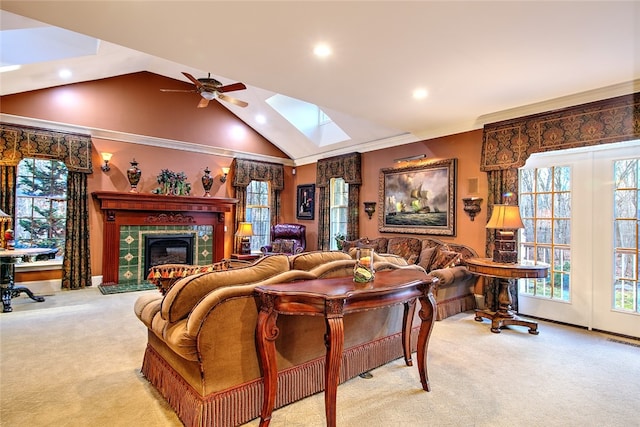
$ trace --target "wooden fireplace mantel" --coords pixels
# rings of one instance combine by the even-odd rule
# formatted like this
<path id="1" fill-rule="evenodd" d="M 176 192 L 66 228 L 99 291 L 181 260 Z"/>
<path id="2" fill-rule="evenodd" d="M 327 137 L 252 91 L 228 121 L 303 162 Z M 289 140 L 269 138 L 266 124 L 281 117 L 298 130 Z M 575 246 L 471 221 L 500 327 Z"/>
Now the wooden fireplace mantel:
<path id="1" fill-rule="evenodd" d="M 155 225 L 159 226 L 174 225 L 213 225 L 213 261 L 220 261 L 224 256 L 224 237 L 225 213 L 231 213 L 239 200 L 233 198 L 178 196 L 169 196 L 146 193 L 124 192 L 98 191 L 91 194 L 100 203 L 100 207 L 103 212 L 103 283 L 118 283 L 119 251 L 119 234 L 121 226 L 130 225 Z"/>

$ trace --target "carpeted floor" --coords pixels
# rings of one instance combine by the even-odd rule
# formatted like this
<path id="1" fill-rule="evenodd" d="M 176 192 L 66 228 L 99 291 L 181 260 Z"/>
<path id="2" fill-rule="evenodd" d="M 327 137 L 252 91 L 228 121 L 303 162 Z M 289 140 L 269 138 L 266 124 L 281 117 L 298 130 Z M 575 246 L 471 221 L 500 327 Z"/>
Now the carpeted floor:
<path id="1" fill-rule="evenodd" d="M 534 427 L 639 426 L 638 401 L 640 394 L 640 350 L 638 342 L 541 321 L 538 336 L 528 334 L 527 328 L 513 327 L 498 334 L 490 333 L 488 322 L 476 322 L 472 312 L 466 312 L 436 323 L 429 346 L 428 361 L 431 392 L 422 391 L 416 366 L 406 367 L 400 359 L 374 370 L 372 379 L 355 378 L 338 387 L 337 421 L 338 427 L 359 427 L 470 426 L 485 427 L 501 425 Z M 8 427 L 59 427 L 111 426 L 178 427 L 182 425 L 172 410 L 140 373 L 147 331 L 133 313 L 133 302 L 145 292 L 134 292 L 103 296 L 96 287 L 80 290 L 59 292 L 40 304 L 22 296 L 13 301 L 14 312 L 0 314 L 0 425 Z M 274 411 L 271 427 L 319 427 L 325 425 L 323 393 Z M 258 420 L 252 420 L 246 427 L 258 426 Z"/>

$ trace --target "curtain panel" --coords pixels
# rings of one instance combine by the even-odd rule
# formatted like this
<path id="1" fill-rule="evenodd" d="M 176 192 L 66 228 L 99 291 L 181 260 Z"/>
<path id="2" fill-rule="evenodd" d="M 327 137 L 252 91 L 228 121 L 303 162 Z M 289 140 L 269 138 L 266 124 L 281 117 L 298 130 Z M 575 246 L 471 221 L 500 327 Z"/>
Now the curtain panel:
<path id="1" fill-rule="evenodd" d="M 0 123 L 0 178 L 2 185 L 0 200 L 3 210 L 15 219 L 15 200 L 16 170 L 18 163 L 24 158 L 35 158 L 62 161 L 68 168 L 66 233 L 62 285 L 62 289 L 77 289 L 91 286 L 91 273 L 89 247 L 89 224 L 87 186 L 87 174 L 92 173 L 92 144 L 91 137 L 87 135 L 75 134 L 37 128 Z"/>
<path id="2" fill-rule="evenodd" d="M 640 92 L 622 96 L 575 106 L 564 109 L 484 125 L 481 159 L 481 170 L 487 173 L 489 189 L 487 206 L 489 219 L 494 205 L 518 200 L 518 168 L 522 167 L 530 156 L 535 153 L 598 145 L 632 140 L 640 138 Z M 485 287 L 485 301 L 489 309 L 495 310 L 495 299 L 497 287 L 497 280 Z M 487 230 L 486 256 L 491 256 L 494 239 L 494 232 Z M 517 292 L 512 288 L 513 307 L 517 312 Z"/>
<path id="3" fill-rule="evenodd" d="M 281 192 L 284 188 L 284 169 L 283 165 L 244 159 L 234 159 L 230 171 L 233 177 L 232 184 L 235 190 L 234 196 L 238 201 L 235 218 L 235 229 L 237 229 L 239 223 L 246 221 L 246 212 L 247 188 L 251 181 L 268 181 L 270 190 L 271 225 L 279 224 L 281 217 Z M 239 239 L 235 239 L 234 248 L 234 252 L 240 252 L 240 243 Z"/>
<path id="4" fill-rule="evenodd" d="M 346 240 L 353 240 L 357 238 L 359 233 L 359 212 L 358 208 L 359 204 L 359 193 L 362 182 L 361 177 L 361 153 L 353 153 L 320 160 L 317 163 L 316 186 L 319 194 L 318 199 L 318 250 L 329 250 L 331 240 L 334 236 L 330 236 L 330 182 L 332 178 L 343 178 L 349 185 L 348 201 L 349 207 Z"/>

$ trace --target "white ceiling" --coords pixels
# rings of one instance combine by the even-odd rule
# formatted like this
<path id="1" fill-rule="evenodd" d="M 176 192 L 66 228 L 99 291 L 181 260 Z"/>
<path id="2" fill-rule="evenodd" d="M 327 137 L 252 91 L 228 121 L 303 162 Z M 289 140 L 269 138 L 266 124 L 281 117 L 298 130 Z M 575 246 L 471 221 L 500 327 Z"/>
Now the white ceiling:
<path id="1" fill-rule="evenodd" d="M 25 65 L 20 70 L 0 74 L 0 94 L 4 95 L 79 81 L 86 81 L 144 70 L 183 81 L 182 70 L 202 78 L 209 71 L 224 84 L 242 81 L 249 89 L 229 94 L 250 103 L 246 109 L 222 103 L 290 156 L 296 164 L 309 163 L 323 157 L 354 151 L 362 152 L 479 128 L 485 123 L 624 94 L 640 90 L 640 2 L 592 1 L 294 1 L 1 1 L 1 10 L 99 39 L 98 54 Z M 318 147 L 282 119 L 264 101 L 276 92 L 318 105 L 353 138 L 347 142 Z M 42 25 L 2 12 L 0 23 L 3 31 Z M 311 52 L 317 41 L 331 44 L 334 54 L 321 61 Z M 64 66 L 75 72 L 72 81 L 60 81 L 56 72 Z M 426 88 L 430 96 L 421 100 L 412 99 L 412 92 L 419 87 Z M 254 119 L 259 113 L 268 118 L 264 125 Z"/>

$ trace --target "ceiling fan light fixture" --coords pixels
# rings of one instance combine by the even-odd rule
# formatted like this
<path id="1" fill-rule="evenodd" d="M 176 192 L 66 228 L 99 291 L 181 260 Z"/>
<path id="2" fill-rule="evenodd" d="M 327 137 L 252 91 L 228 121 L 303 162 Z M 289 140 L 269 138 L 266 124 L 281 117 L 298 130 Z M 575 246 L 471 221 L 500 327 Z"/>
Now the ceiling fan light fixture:
<path id="1" fill-rule="evenodd" d="M 215 99 L 216 95 L 216 92 L 212 92 L 205 91 L 201 92 L 201 96 L 209 101 Z"/>

